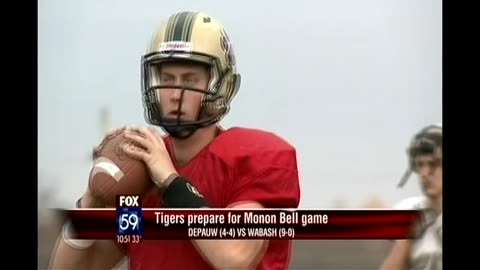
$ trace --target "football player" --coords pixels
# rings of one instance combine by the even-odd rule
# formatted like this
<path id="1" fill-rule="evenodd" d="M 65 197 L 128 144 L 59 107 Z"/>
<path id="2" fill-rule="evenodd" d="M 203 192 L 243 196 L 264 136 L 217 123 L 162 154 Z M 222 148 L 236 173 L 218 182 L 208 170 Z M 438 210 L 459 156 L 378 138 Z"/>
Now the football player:
<path id="1" fill-rule="evenodd" d="M 401 188 L 407 181 L 412 171 L 419 175 L 420 185 L 422 189 L 423 196 L 406 198 L 395 206 L 396 209 L 410 209 L 421 210 L 421 218 L 415 227 L 413 239 L 403 240 L 397 240 L 383 264 L 382 269 L 428 269 L 433 270 L 442 269 L 442 240 L 443 236 L 442 225 L 442 124 L 435 124 L 424 128 L 414 136 L 408 148 L 409 167 L 399 184 Z"/>
<path id="2" fill-rule="evenodd" d="M 181 12 L 172 15 L 160 25 L 153 35 L 146 53 L 141 60 L 141 95 L 144 107 L 144 115 L 149 127 L 129 127 L 124 134 L 130 143 L 124 144 L 124 151 L 133 158 L 143 160 L 149 168 L 152 181 L 156 184 L 156 188 L 144 196 L 142 203 L 143 207 L 194 208 L 210 207 L 221 208 L 297 208 L 300 200 L 299 176 L 297 167 L 296 150 L 292 145 L 273 133 L 256 129 L 238 127 L 223 129 L 219 122 L 229 111 L 231 102 L 240 87 L 240 79 L 231 42 L 223 26 L 214 18 L 204 13 L 194 12 Z M 52 260 L 51 268 L 66 269 L 112 269 L 127 255 L 130 269 L 134 270 L 167 269 L 287 269 L 290 260 L 291 242 L 282 240 L 145 240 L 138 244 L 119 246 L 114 241 L 102 240 L 94 241 L 71 239 L 69 225 L 65 225 Z M 102 207 L 88 188 L 77 205 L 84 208 Z M 158 126 L 168 134 L 163 137 L 153 126 Z M 110 136 L 122 130 L 121 128 L 105 136 Z M 142 146 L 134 148 L 133 143 Z"/>

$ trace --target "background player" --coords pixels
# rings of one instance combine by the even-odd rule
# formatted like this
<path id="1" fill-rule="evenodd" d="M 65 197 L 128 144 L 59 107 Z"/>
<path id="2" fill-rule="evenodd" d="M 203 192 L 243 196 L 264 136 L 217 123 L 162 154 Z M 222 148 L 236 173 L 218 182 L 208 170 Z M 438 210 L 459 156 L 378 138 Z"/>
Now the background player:
<path id="1" fill-rule="evenodd" d="M 399 184 L 400 187 L 404 185 L 408 179 L 412 171 L 419 175 L 420 185 L 422 189 L 423 196 L 407 198 L 397 204 L 395 208 L 402 209 L 422 209 L 423 215 L 418 227 L 418 231 L 415 232 L 418 238 L 414 240 L 397 240 L 388 256 L 385 260 L 381 269 L 442 269 L 442 177 L 442 124 L 437 124 L 425 127 L 415 135 L 408 148 L 409 167 Z"/>
<path id="2" fill-rule="evenodd" d="M 296 208 L 300 199 L 299 181 L 295 148 L 279 137 L 271 133 L 247 128 L 233 128 L 224 130 L 217 124 L 229 111 L 231 101 L 239 89 L 240 80 L 231 43 L 222 25 L 206 13 L 182 12 L 171 16 L 159 26 L 152 38 L 147 53 L 142 59 L 142 97 L 146 119 L 148 123 L 162 128 L 169 136 L 164 138 L 152 127 L 131 127 L 143 136 L 134 135 L 127 131 L 127 138 L 143 146 L 143 150 L 125 144 L 125 151 L 133 157 L 144 160 L 150 170 L 152 179 L 157 185 L 142 201 L 143 207 L 231 207 L 244 208 L 281 207 Z M 120 247 L 111 241 L 93 241 L 81 242 L 69 238 L 67 228 L 60 238 L 52 258 L 52 268 L 69 269 L 105 269 L 114 267 L 126 254 L 129 258 L 129 269 L 284 269 L 288 267 L 291 249 L 291 241 L 239 240 L 147 241 L 135 245 Z M 102 207 L 87 188 L 80 202 L 80 207 Z M 191 186 L 199 192 L 191 192 Z"/>

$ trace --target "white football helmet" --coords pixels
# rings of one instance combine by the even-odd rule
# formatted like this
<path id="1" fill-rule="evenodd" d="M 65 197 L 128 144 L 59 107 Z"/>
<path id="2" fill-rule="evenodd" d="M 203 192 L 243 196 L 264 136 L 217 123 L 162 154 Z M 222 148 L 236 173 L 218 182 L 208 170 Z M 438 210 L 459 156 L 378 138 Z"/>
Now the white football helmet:
<path id="1" fill-rule="evenodd" d="M 172 15 L 166 20 L 161 23 L 154 33 L 146 53 L 141 60 L 142 98 L 144 109 L 144 117 L 149 124 L 160 126 L 173 137 L 182 138 L 188 137 L 199 128 L 214 124 L 222 119 L 229 111 L 231 102 L 240 87 L 240 75 L 237 70 L 236 62 L 231 42 L 223 26 L 211 16 L 200 12 L 180 12 Z M 161 86 L 159 82 L 158 65 L 167 61 L 189 61 L 207 65 L 210 70 L 210 80 L 207 89 L 194 89 L 182 86 Z M 192 121 L 182 121 L 178 119 L 167 119 L 162 114 L 159 91 L 166 88 L 177 88 L 183 91 L 194 91 L 203 93 L 200 110 L 196 120 Z M 180 100 L 179 109 L 181 106 L 182 100 Z"/>
<path id="2" fill-rule="evenodd" d="M 415 157 L 419 154 L 432 154 L 442 156 L 442 123 L 438 123 L 436 124 L 428 125 L 415 134 L 407 148 L 408 163 L 408 167 L 406 171 L 398 184 L 398 187 L 403 187 L 406 183 L 410 177 L 411 173 L 415 171 L 414 161 Z"/>

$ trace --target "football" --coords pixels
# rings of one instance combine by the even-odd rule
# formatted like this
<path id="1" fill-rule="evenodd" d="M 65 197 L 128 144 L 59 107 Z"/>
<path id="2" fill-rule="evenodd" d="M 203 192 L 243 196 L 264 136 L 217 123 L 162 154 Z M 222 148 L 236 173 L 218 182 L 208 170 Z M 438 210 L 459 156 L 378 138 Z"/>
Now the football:
<path id="1" fill-rule="evenodd" d="M 123 151 L 122 146 L 125 142 L 124 132 L 120 132 L 119 134 L 107 139 L 101 144 L 100 149 L 95 158 L 90 172 L 89 181 L 89 187 L 94 196 L 104 201 L 106 207 L 115 207 L 116 195 L 142 195 L 151 189 L 154 185 L 150 178 L 148 169 L 143 161 L 131 158 Z"/>

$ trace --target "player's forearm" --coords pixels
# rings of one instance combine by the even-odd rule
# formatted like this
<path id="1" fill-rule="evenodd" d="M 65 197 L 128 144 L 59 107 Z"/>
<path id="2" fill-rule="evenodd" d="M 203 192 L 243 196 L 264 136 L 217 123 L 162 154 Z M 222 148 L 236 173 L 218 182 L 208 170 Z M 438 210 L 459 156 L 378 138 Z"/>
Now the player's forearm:
<path id="1" fill-rule="evenodd" d="M 205 240 L 194 240 L 193 242 L 197 249 L 212 266 L 216 269 L 252 269 L 256 267 L 266 250 L 268 243 L 266 240 Z"/>
<path id="2" fill-rule="evenodd" d="M 410 244 L 409 240 L 397 240 L 394 244 L 391 251 L 381 266 L 380 270 L 404 270 L 408 269 L 408 261 L 410 248 Z"/>
<path id="3" fill-rule="evenodd" d="M 255 268 L 266 249 L 268 242 L 264 240 L 192 240 L 193 243 L 201 255 L 216 269 L 248 269 Z M 208 207 L 208 204 L 200 193 L 192 191 L 192 187 L 188 180 L 182 177 L 177 176 L 173 174 L 165 181 L 168 185 L 164 192 L 164 206 L 174 208 L 201 208 Z M 257 203 L 241 204 L 244 208 L 261 208 L 262 206 Z"/>
<path id="4" fill-rule="evenodd" d="M 99 269 L 110 269 L 119 263 L 119 262 L 125 255 L 119 246 L 117 246 L 112 240 L 83 240 L 72 237 L 70 224 L 68 221 L 63 227 L 52 254 L 50 262 L 50 269 Z"/>
<path id="5" fill-rule="evenodd" d="M 58 240 L 50 261 L 50 269 L 81 269 L 96 270 L 111 269 L 119 264 L 125 257 L 124 253 L 112 240 L 97 240 L 90 246 L 86 248 L 81 248 L 73 246 L 65 241 L 65 239 L 60 238 Z"/>
<path id="6" fill-rule="evenodd" d="M 84 269 L 88 269 L 88 259 L 90 252 L 91 247 L 86 249 L 76 249 L 71 247 L 64 241 L 63 236 L 60 236 L 54 249 L 51 256 L 49 269 L 77 269 L 81 270 Z"/>

